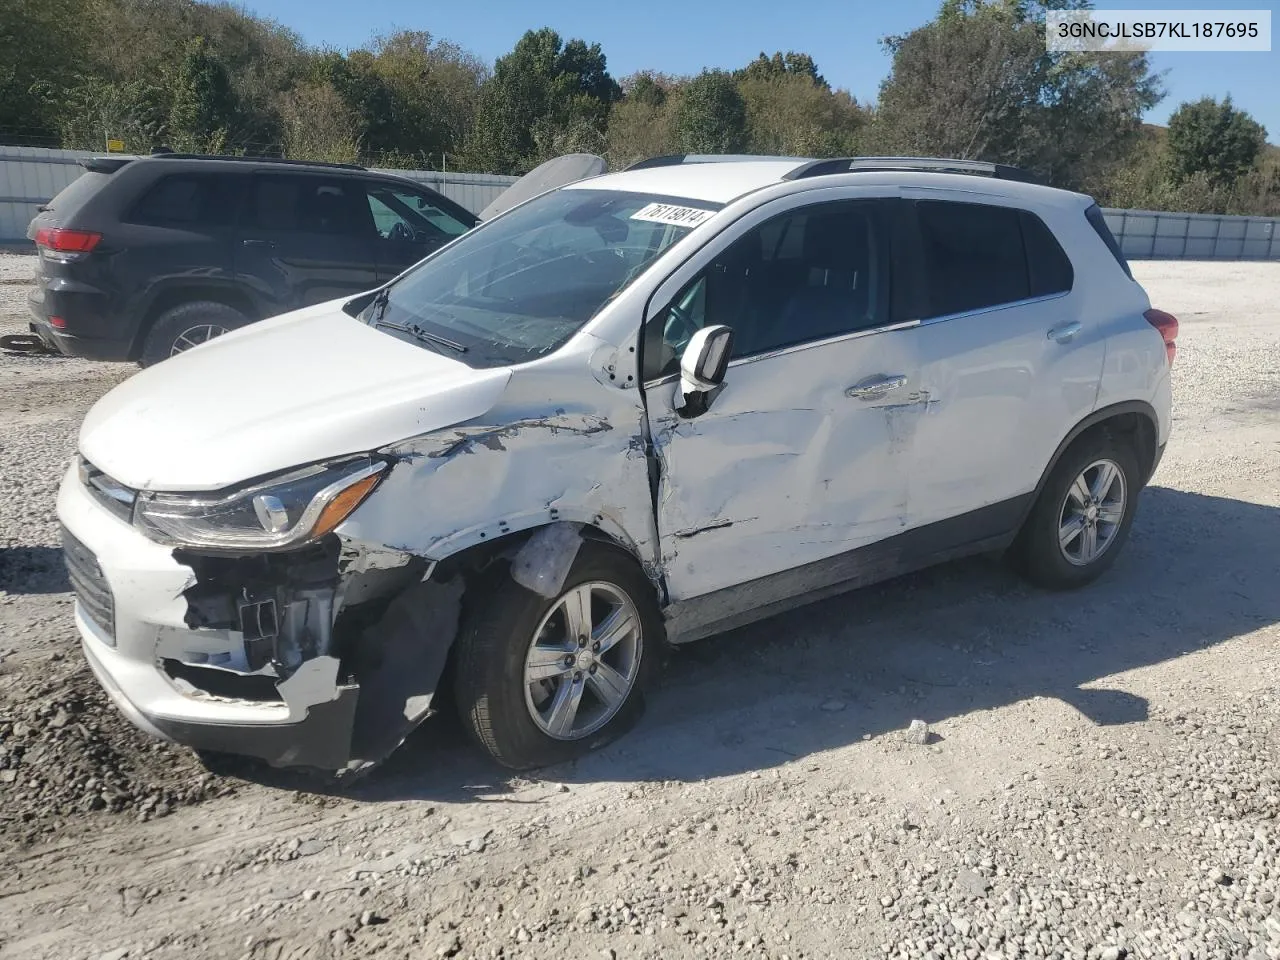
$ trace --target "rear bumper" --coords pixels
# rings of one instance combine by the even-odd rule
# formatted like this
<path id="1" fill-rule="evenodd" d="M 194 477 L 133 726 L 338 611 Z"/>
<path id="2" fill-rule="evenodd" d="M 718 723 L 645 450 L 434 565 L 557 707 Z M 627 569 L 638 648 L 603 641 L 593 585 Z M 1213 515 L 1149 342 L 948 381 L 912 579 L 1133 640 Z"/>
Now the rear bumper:
<path id="1" fill-rule="evenodd" d="M 89 286 L 62 278 L 41 277 L 28 296 L 31 330 L 64 355 L 104 361 L 131 361 L 136 330 L 121 321 L 110 309 L 108 294 Z M 61 319 L 61 325 L 55 328 L 50 320 L 54 317 Z"/>

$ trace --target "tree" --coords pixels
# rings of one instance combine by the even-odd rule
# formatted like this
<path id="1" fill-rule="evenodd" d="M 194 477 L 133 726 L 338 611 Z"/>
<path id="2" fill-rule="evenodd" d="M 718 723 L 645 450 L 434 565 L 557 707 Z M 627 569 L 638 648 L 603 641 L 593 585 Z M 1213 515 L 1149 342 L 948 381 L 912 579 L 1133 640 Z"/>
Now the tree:
<path id="1" fill-rule="evenodd" d="M 197 152 L 219 152 L 227 143 L 229 130 L 234 120 L 235 102 L 228 73 L 225 67 L 209 50 L 205 37 L 196 37 L 187 44 L 184 55 L 172 79 L 173 99 L 169 114 L 169 138 L 175 148 Z"/>
<path id="2" fill-rule="evenodd" d="M 1143 54 L 1050 53 L 1045 50 L 1043 26 L 1044 5 L 1017 0 L 945 0 L 937 18 L 907 35 L 884 40 L 893 57 L 892 72 L 882 85 L 874 133 L 877 147 L 884 150 L 1002 161 L 1036 170 L 1057 186 L 1084 188 L 1100 183 L 1129 152 L 1140 133 L 1141 115 L 1162 97 L 1161 85 Z"/>
<path id="3" fill-rule="evenodd" d="M 775 80 L 796 77 L 806 78 L 811 84 L 830 90 L 829 84 L 818 71 L 816 64 L 810 55 L 791 51 L 786 53 L 776 52 L 770 57 L 761 52 L 756 59 L 743 68 L 733 73 L 736 80 Z"/>
<path id="4" fill-rule="evenodd" d="M 82 63 L 89 48 L 82 0 L 5 0 L 0 5 L 0 131 L 20 142 L 40 142 L 58 135 L 57 106 L 76 78 L 68 72 L 68 65 Z"/>
<path id="5" fill-rule="evenodd" d="M 1210 97 L 1182 104 L 1170 118 L 1168 129 L 1168 145 L 1173 176 L 1184 181 L 1197 173 L 1203 173 L 1211 184 L 1229 185 L 1252 168 L 1266 143 L 1266 130 L 1246 112 L 1235 108 L 1228 95 L 1221 103 Z"/>
<path id="6" fill-rule="evenodd" d="M 546 28 L 525 33 L 510 53 L 496 60 L 493 74 L 481 89 L 473 133 L 467 147 L 467 156 L 478 169 L 506 173 L 528 170 L 570 144 L 601 143 L 610 106 L 622 97 L 620 88 L 607 71 L 607 61 L 599 45 L 575 39 L 565 43 L 556 31 Z"/>
<path id="7" fill-rule="evenodd" d="M 739 153 L 747 147 L 746 106 L 731 74 L 720 70 L 705 70 L 685 86 L 675 118 L 677 141 L 681 150 L 688 153 Z"/>
<path id="8" fill-rule="evenodd" d="M 284 156 L 288 158 L 347 163 L 356 163 L 360 155 L 360 119 L 331 84 L 310 83 L 298 86 L 280 97 L 278 111 L 281 121 L 281 140 Z"/>

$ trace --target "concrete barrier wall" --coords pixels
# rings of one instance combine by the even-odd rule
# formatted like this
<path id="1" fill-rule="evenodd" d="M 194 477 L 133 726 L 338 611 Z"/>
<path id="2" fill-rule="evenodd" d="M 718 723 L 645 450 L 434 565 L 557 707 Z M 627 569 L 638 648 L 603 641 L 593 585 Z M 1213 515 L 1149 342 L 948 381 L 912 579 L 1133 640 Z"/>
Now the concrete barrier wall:
<path id="1" fill-rule="evenodd" d="M 1125 255 L 1132 259 L 1190 259 L 1203 260 L 1280 259 L 1280 218 L 1242 217 L 1132 210 L 1108 209 L 1103 212 Z M 77 161 L 94 153 L 0 145 L 0 244 L 9 245 L 26 243 L 26 229 L 41 203 L 46 202 L 83 172 Z M 385 170 L 380 171 L 414 179 L 438 191 L 476 214 L 514 182 L 514 177 L 428 171 Z"/>

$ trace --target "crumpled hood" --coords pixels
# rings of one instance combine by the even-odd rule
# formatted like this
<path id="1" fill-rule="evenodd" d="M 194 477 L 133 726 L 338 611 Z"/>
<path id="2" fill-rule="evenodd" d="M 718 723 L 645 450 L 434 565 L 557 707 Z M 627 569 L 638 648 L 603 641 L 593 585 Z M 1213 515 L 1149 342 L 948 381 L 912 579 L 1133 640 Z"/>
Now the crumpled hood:
<path id="1" fill-rule="evenodd" d="M 480 416 L 496 403 L 512 373 L 509 368 L 475 370 L 459 361 L 369 327 L 341 311 L 341 301 L 328 302 L 245 327 L 144 370 L 109 392 L 90 410 L 80 430 L 79 449 L 90 462 L 121 483 L 138 489 L 184 491 L 213 490 L 305 463 L 369 450 Z"/>

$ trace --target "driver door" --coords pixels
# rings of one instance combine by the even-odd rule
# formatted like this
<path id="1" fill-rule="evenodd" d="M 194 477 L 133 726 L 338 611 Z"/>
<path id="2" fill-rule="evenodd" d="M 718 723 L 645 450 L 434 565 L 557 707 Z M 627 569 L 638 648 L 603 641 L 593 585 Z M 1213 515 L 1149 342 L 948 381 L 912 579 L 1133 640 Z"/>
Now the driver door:
<path id="1" fill-rule="evenodd" d="M 376 240 L 379 282 L 386 282 L 453 239 L 471 229 L 475 221 L 466 219 L 425 195 L 406 187 L 371 180 L 365 184 L 365 192 L 377 236 Z"/>
<path id="2" fill-rule="evenodd" d="M 915 426 L 924 408 L 911 385 L 917 377 L 915 330 L 894 295 L 892 272 L 896 201 L 837 188 L 820 192 L 826 202 L 785 198 L 753 214 L 749 228 L 713 242 L 698 263 L 684 268 L 656 292 L 644 339 L 644 379 L 651 434 L 660 470 L 656 521 L 669 594 L 675 604 L 700 602 L 737 609 L 759 606 L 848 578 L 841 567 L 856 549 L 899 532 L 909 525 L 907 469 Z M 720 323 L 735 330 L 733 351 L 724 382 L 704 413 L 691 418 L 680 414 L 679 354 L 695 329 Z"/>

